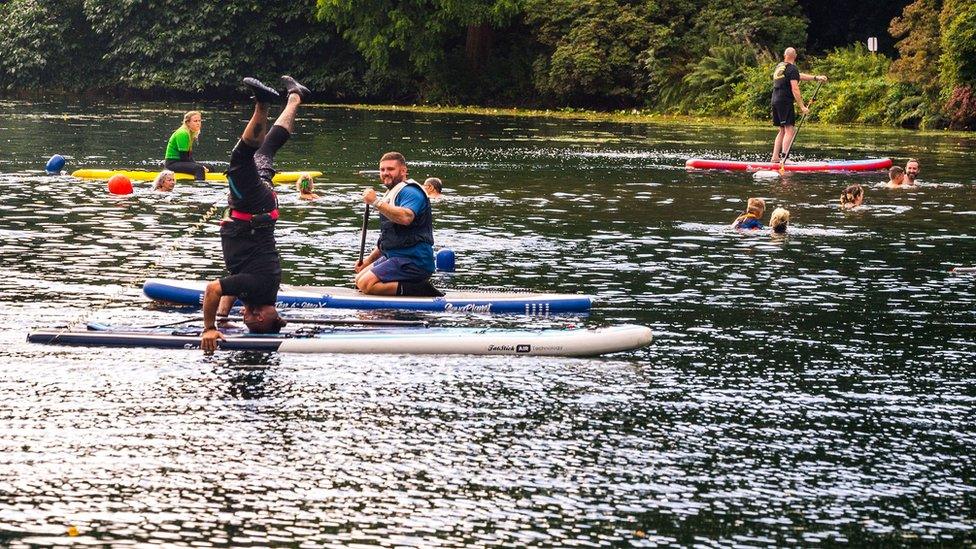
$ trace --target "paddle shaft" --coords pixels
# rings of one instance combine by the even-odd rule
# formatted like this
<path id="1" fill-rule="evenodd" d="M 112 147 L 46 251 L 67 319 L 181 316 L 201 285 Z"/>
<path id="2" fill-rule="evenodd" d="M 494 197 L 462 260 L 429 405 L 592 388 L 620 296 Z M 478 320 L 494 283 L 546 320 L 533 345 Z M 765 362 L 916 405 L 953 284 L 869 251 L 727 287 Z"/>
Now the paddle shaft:
<path id="1" fill-rule="evenodd" d="M 807 118 L 809 111 L 815 101 L 824 81 L 820 81 L 814 93 L 809 102 L 808 113 L 802 116 L 790 141 L 789 146 L 783 153 L 780 163 L 781 167 L 785 164 L 787 158 L 792 150 L 793 146 L 806 118 Z"/>
<path id="2" fill-rule="evenodd" d="M 361 235 L 361 243 L 359 253 L 359 263 L 362 264 L 364 260 L 364 256 L 369 215 L 370 206 L 367 203 L 365 206 L 362 224 Z"/>
<path id="3" fill-rule="evenodd" d="M 427 326 L 427 322 L 422 320 L 371 319 L 321 319 L 299 318 L 290 318 L 284 315 L 283 317 L 288 323 L 295 324 L 322 325 L 349 325 L 382 326 Z M 151 326 L 143 326 L 140 328 L 162 328 L 203 321 L 203 317 L 194 317 L 171 323 Z M 243 322 L 244 318 L 241 316 L 229 316 L 227 317 L 220 317 L 216 320 L 221 321 Z"/>

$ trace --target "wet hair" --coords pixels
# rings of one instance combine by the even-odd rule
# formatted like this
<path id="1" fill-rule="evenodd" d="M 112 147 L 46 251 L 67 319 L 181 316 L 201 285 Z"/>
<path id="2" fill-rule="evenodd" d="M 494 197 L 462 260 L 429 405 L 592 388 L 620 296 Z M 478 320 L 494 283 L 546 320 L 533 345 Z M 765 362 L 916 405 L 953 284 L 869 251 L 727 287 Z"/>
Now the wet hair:
<path id="1" fill-rule="evenodd" d="M 907 165 L 907 164 L 912 163 L 920 164 L 920 162 L 915 158 L 909 158 L 906 162 L 906 167 Z"/>
<path id="2" fill-rule="evenodd" d="M 163 170 L 158 174 L 154 180 L 154 190 L 161 190 L 163 181 L 168 177 L 173 177 L 175 183 L 175 173 L 170 170 Z"/>
<path id="3" fill-rule="evenodd" d="M 858 184 L 852 184 L 845 188 L 840 195 L 840 204 L 845 207 L 856 205 L 859 199 L 863 197 L 864 193 L 863 188 Z"/>
<path id="4" fill-rule="evenodd" d="M 889 170 L 889 178 L 894 179 L 904 174 L 905 170 L 899 166 L 892 166 Z"/>
<path id="5" fill-rule="evenodd" d="M 393 151 L 385 153 L 381 156 L 380 162 L 391 160 L 397 161 L 400 165 L 405 165 L 406 161 L 404 155 L 398 152 Z"/>
<path id="6" fill-rule="evenodd" d="M 765 208 L 765 203 L 764 199 L 760 198 L 749 198 L 747 202 L 747 207 L 746 212 L 760 217 L 764 214 Z"/>
<path id="7" fill-rule="evenodd" d="M 774 233 L 782 234 L 786 232 L 790 217 L 789 211 L 783 208 L 777 208 L 771 213 L 770 224 Z"/>
<path id="8" fill-rule="evenodd" d="M 432 178 L 428 178 L 424 181 L 424 185 L 431 185 L 438 193 L 442 192 L 443 184 L 440 179 L 435 177 L 430 177 Z"/>

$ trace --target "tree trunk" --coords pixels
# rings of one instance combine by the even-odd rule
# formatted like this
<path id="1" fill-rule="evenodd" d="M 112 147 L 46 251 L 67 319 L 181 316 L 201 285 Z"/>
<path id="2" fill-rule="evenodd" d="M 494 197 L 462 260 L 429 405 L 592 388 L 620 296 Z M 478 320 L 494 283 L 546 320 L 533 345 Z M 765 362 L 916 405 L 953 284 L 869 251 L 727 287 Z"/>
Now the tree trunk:
<path id="1" fill-rule="evenodd" d="M 493 35 L 491 27 L 486 23 L 468 25 L 466 37 L 465 53 L 468 66 L 473 72 L 479 72 L 486 64 L 490 52 Z"/>

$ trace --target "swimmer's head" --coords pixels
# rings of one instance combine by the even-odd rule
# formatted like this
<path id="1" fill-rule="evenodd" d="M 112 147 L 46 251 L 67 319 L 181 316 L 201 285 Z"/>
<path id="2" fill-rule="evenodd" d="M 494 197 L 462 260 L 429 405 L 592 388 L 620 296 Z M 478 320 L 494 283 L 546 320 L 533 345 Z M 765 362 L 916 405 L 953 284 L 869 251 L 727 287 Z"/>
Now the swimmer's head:
<path id="1" fill-rule="evenodd" d="M 854 184 L 845 188 L 840 195 L 840 203 L 842 208 L 854 208 L 859 206 L 863 203 L 864 193 L 863 188 L 858 184 Z"/>
<path id="2" fill-rule="evenodd" d="M 771 213 L 770 224 L 774 233 L 781 234 L 786 233 L 790 218 L 790 214 L 789 211 L 783 208 L 777 208 Z"/>
<path id="3" fill-rule="evenodd" d="M 154 190 L 165 192 L 169 192 L 173 190 L 175 186 L 175 172 L 168 170 L 162 170 L 156 177 L 154 181 Z"/>
<path id="4" fill-rule="evenodd" d="M 764 199 L 760 198 L 749 198 L 747 204 L 746 212 L 761 218 L 763 216 L 765 209 L 765 203 Z"/>
<path id="5" fill-rule="evenodd" d="M 302 173 L 296 181 L 296 187 L 299 193 L 304 194 L 310 194 L 314 192 L 314 181 L 312 177 L 306 173 Z"/>

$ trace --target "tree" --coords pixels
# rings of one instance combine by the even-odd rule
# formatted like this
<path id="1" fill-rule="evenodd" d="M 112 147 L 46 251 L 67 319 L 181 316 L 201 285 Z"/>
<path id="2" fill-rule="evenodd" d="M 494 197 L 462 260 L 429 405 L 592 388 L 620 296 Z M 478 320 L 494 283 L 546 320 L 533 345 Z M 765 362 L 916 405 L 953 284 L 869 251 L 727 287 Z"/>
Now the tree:
<path id="1" fill-rule="evenodd" d="M 69 90 L 81 90 L 97 85 L 104 72 L 99 69 L 99 58 L 104 51 L 105 44 L 91 30 L 83 14 L 81 0 L 54 1 L 50 0 L 13 0 L 0 5 L 0 46 L 4 53 L 0 58 L 0 88 L 8 90 L 24 90 L 42 87 Z"/>
<path id="2" fill-rule="evenodd" d="M 342 36 L 352 43 L 374 68 L 385 71 L 401 70 L 404 63 L 417 74 L 424 74 L 445 59 L 445 46 L 458 36 L 466 36 L 465 45 L 472 65 L 481 66 L 490 50 L 490 36 L 492 29 L 506 27 L 521 11 L 521 0 L 368 0 L 318 0 L 318 18 L 335 24 Z"/>
<path id="3" fill-rule="evenodd" d="M 952 128 L 967 129 L 976 127 L 976 5 L 970 0 L 947 0 L 940 15 L 940 21 L 944 29 L 941 42 L 942 52 L 940 61 L 942 89 L 948 100 L 945 105 L 945 112 Z"/>

